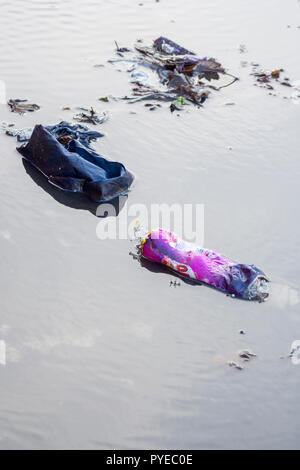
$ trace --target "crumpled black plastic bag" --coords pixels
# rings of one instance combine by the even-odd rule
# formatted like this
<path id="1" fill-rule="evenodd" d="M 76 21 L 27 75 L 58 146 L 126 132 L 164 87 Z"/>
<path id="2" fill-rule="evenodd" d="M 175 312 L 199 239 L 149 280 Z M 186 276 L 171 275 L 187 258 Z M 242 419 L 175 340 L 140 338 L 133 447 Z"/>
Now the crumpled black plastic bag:
<path id="1" fill-rule="evenodd" d="M 133 176 L 121 163 L 109 161 L 104 158 L 99 156 L 94 150 L 84 145 L 78 140 L 72 139 L 64 146 L 45 128 L 41 125 L 36 125 L 29 141 L 27 144 L 17 148 L 21 155 L 46 176 L 49 182 L 63 190 L 87 194 L 93 201 L 100 202 L 107 201 L 126 193 L 133 181 Z"/>

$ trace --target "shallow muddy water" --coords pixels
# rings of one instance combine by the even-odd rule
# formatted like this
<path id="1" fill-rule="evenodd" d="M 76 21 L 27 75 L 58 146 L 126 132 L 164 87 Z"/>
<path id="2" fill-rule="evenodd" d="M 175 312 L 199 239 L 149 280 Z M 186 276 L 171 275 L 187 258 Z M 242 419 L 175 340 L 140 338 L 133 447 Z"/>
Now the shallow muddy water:
<path id="1" fill-rule="evenodd" d="M 16 140 L 1 133 L 0 178 L 1 309 L 0 314 L 0 340 L 6 344 L 6 365 L 0 364 L 0 449 L 80 448 L 84 449 L 185 448 L 299 448 L 300 430 L 299 386 L 300 369 L 286 357 L 294 340 L 300 340 L 299 280 L 300 264 L 298 205 L 300 194 L 299 127 L 300 107 L 297 100 L 285 99 L 285 86 L 279 96 L 269 95 L 267 90 L 253 86 L 250 62 L 257 62 L 267 69 L 284 68 L 290 80 L 299 80 L 300 5 L 298 1 L 256 0 L 250 2 L 211 0 L 190 0 L 186 9 L 181 0 L 44 1 L 0 1 L 0 80 L 5 81 L 7 98 L 26 98 L 42 107 L 39 111 L 21 116 L 11 113 L 5 104 L 0 104 L 0 121 L 11 122 L 20 128 L 72 119 L 76 106 L 92 106 L 111 115 L 107 123 L 94 128 L 106 134 L 94 147 L 109 159 L 123 162 L 137 176 L 127 204 L 176 203 L 205 204 L 205 245 L 243 263 L 252 263 L 263 269 L 272 281 L 270 298 L 262 304 L 240 301 L 203 286 L 168 287 L 171 274 L 144 268 L 129 256 L 130 240 L 99 240 L 96 236 L 97 219 L 92 206 L 71 198 L 45 183 L 44 179 L 25 165 L 16 151 Z M 188 106 L 178 115 L 169 111 L 167 104 L 151 113 L 143 104 L 97 101 L 101 96 L 119 96 L 129 93 L 129 75 L 106 61 L 114 57 L 114 41 L 130 48 L 138 37 L 149 43 L 162 34 L 202 55 L 214 56 L 241 81 L 210 96 L 201 110 Z M 237 350 L 250 348 L 258 355 L 241 371 L 230 368 L 226 362 L 238 359 Z M 246 52 L 240 52 L 239 44 L 245 44 Z"/>

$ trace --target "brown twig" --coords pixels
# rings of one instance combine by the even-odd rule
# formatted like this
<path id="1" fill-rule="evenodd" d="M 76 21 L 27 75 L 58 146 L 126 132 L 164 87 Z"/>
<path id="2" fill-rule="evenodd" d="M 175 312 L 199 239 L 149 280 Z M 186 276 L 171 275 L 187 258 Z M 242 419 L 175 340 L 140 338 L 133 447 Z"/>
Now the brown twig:
<path id="1" fill-rule="evenodd" d="M 235 75 L 230 74 L 226 72 L 225 71 L 224 75 L 227 75 L 233 78 L 233 80 L 229 83 L 225 85 L 223 85 L 219 87 L 218 88 L 219 91 L 221 89 L 227 87 L 231 85 L 237 81 L 239 80 L 239 78 L 234 76 Z"/>

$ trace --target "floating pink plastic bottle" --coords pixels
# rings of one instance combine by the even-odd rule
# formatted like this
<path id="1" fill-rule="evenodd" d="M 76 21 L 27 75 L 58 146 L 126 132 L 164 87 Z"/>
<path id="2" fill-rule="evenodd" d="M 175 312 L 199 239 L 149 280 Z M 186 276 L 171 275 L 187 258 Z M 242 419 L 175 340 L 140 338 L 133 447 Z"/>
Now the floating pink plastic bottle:
<path id="1" fill-rule="evenodd" d="M 249 300 L 262 300 L 268 296 L 268 280 L 265 274 L 259 269 L 252 265 L 237 263 L 213 251 L 198 247 L 193 244 L 180 239 L 175 233 L 162 229 L 158 229 L 150 232 L 141 242 L 141 256 L 146 259 L 166 266 L 180 275 L 196 282 L 205 283 L 223 291 L 227 294 Z"/>

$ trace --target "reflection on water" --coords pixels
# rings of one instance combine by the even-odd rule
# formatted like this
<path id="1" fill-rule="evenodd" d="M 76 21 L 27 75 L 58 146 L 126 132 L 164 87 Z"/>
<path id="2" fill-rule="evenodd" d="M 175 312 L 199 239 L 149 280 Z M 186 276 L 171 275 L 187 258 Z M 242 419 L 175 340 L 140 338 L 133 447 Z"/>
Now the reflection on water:
<path id="1" fill-rule="evenodd" d="M 52 184 L 50 184 L 45 176 L 40 172 L 29 162 L 24 159 L 22 161 L 27 174 L 31 177 L 33 181 L 45 191 L 49 194 L 58 202 L 74 209 L 78 209 L 87 210 L 96 216 L 99 212 L 101 203 L 97 203 L 92 201 L 87 195 L 79 193 L 73 193 L 65 191 L 62 191 Z M 110 203 L 114 208 L 117 217 L 125 202 L 126 197 L 122 196 L 124 197 L 113 199 Z"/>
<path id="2" fill-rule="evenodd" d="M 0 132 L 0 198 L 1 294 L 0 339 L 6 343 L 7 363 L 0 366 L 0 448 L 299 448 L 299 366 L 279 358 L 289 353 L 292 342 L 300 338 L 299 295 L 300 262 L 298 209 L 300 165 L 298 155 L 299 105 L 253 86 L 251 61 L 271 70 L 282 66 L 292 81 L 299 80 L 299 3 L 293 0 L 284 5 L 278 0 L 242 3 L 236 0 L 191 1 L 185 10 L 180 0 L 142 1 L 109 0 L 100 2 L 19 0 L 0 4 L 0 80 L 5 83 L 7 98 L 25 98 L 41 106 L 38 111 L 21 116 L 11 113 L 6 105 L 0 103 L 0 122 L 13 123 L 17 129 L 72 119 L 78 106 L 92 107 L 100 112 L 109 111 L 111 118 L 98 129 L 106 136 L 94 145 L 98 152 L 133 169 L 138 179 L 127 200 L 133 203 L 200 203 L 205 205 L 205 246 L 244 262 L 260 266 L 271 280 L 270 297 L 263 303 L 240 302 L 207 288 L 183 283 L 177 289 L 169 287 L 172 275 L 157 269 L 144 269 L 128 256 L 129 240 L 99 240 L 96 236 L 96 206 L 88 200 L 64 193 L 49 185 L 42 176 L 23 162 L 15 149 L 16 140 Z M 235 85 L 214 93 L 200 110 L 187 106 L 183 112 L 171 114 L 167 104 L 151 112 L 141 103 L 130 104 L 119 100 L 99 101 L 98 97 L 127 95 L 130 75 L 110 60 L 114 55 L 115 41 L 130 48 L 137 38 L 148 44 L 162 34 L 203 56 L 213 56 L 240 79 Z M 241 348 L 254 350 L 258 357 L 239 372 L 227 366 Z"/>

